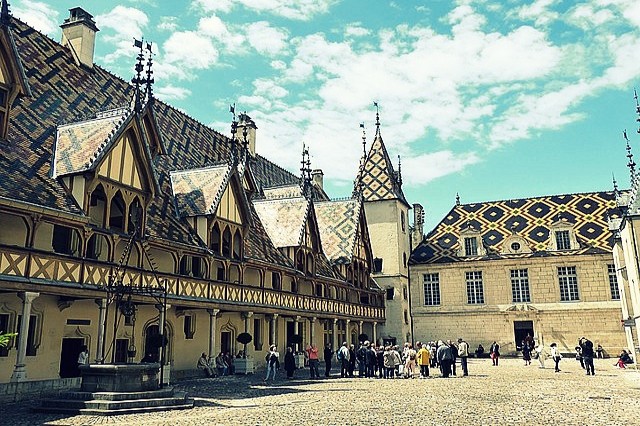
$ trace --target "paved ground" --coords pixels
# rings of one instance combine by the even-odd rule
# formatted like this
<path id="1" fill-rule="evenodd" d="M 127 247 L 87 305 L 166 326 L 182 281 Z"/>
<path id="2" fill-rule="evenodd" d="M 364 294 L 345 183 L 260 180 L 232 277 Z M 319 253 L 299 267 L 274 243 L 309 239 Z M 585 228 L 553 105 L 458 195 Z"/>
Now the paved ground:
<path id="1" fill-rule="evenodd" d="M 640 372 L 619 370 L 612 366 L 614 360 L 596 360 L 596 377 L 586 376 L 575 360 L 565 358 L 561 363 L 562 372 L 554 373 L 549 361 L 546 369 L 539 369 L 536 364 L 525 367 L 520 359 L 502 359 L 500 367 L 491 367 L 491 360 L 470 360 L 470 377 L 439 378 L 406 380 L 348 379 L 333 378 L 329 380 L 308 381 L 306 369 L 298 372 L 299 381 L 287 381 L 280 377 L 275 385 L 263 386 L 261 375 L 185 381 L 177 384 L 178 388 L 186 390 L 195 398 L 196 408 L 184 411 L 107 417 L 93 416 L 64 417 L 59 415 L 31 413 L 30 406 L 33 402 L 4 405 L 1 425 L 83 425 L 104 424 L 127 425 L 291 425 L 295 424 L 332 425 L 361 424 L 372 425 L 421 423 L 425 425 L 515 425 L 530 424 L 583 425 L 640 425 Z"/>

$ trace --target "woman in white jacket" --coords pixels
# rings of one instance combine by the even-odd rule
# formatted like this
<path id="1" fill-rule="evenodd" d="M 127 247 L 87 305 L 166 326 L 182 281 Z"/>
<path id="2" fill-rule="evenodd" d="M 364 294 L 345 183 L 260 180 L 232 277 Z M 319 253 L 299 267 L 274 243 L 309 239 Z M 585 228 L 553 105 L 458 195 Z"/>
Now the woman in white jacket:
<path id="1" fill-rule="evenodd" d="M 555 372 L 560 372 L 559 365 L 559 363 L 562 358 L 562 356 L 559 351 L 556 343 L 555 342 L 550 345 L 551 351 L 551 356 L 555 363 Z"/>
<path id="2" fill-rule="evenodd" d="M 547 352 L 546 352 L 543 344 L 539 343 L 537 347 L 536 345 L 535 351 L 537 352 L 537 356 L 539 364 L 540 364 L 540 368 L 545 368 L 545 363 L 547 356 Z"/>

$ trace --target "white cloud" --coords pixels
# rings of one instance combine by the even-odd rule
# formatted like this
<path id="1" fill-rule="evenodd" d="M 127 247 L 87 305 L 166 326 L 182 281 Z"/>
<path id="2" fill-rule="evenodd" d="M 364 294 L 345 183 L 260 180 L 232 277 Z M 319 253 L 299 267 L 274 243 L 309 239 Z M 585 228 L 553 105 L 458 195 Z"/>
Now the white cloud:
<path id="1" fill-rule="evenodd" d="M 340 0 L 194 0 L 193 4 L 195 8 L 203 10 L 205 12 L 218 12 L 227 13 L 237 6 L 242 6 L 248 9 L 258 12 L 264 12 L 294 20 L 299 20 L 306 21 L 318 15 L 327 13 L 331 6 L 337 3 Z"/>
<path id="2" fill-rule="evenodd" d="M 363 27 L 361 23 L 351 23 L 345 27 L 344 32 L 345 37 L 362 37 L 370 35 L 371 31 L 367 28 Z"/>
<path id="3" fill-rule="evenodd" d="M 243 45 L 247 39 L 242 35 L 240 31 L 230 30 L 227 25 L 222 19 L 215 15 L 201 18 L 198 23 L 198 32 L 203 35 L 211 38 L 221 43 L 226 53 L 233 54 L 237 54 L 245 52 Z"/>
<path id="4" fill-rule="evenodd" d="M 28 0 L 22 0 L 21 2 L 11 6 L 11 12 L 28 24 L 45 34 L 52 35 L 58 31 L 59 25 L 63 23 L 59 18 L 59 12 L 50 5 L 43 2 Z"/>
<path id="5" fill-rule="evenodd" d="M 163 54 L 161 58 L 158 62 L 158 66 L 163 71 L 158 74 L 167 78 L 174 76 L 180 79 L 189 79 L 194 78 L 193 72 L 199 70 L 208 68 L 217 62 L 219 54 L 218 50 L 215 48 L 210 38 L 204 37 L 200 33 L 193 31 L 174 32 L 163 44 Z"/>
<path id="6" fill-rule="evenodd" d="M 286 31 L 280 28 L 272 27 L 267 21 L 260 21 L 251 24 L 246 27 L 246 34 L 249 44 L 260 53 L 269 56 L 273 56 L 281 52 L 286 48 L 287 44 L 288 35 Z"/>
<path id="7" fill-rule="evenodd" d="M 136 8 L 119 5 L 106 14 L 96 16 L 95 19 L 98 27 L 106 33 L 102 35 L 102 40 L 115 45 L 115 51 L 104 56 L 103 60 L 107 63 L 112 63 L 122 57 L 133 57 L 132 52 L 136 52 L 133 46 L 133 38 L 140 39 L 143 35 L 146 28 L 149 22 L 147 15 L 142 11 Z"/>
<path id="8" fill-rule="evenodd" d="M 178 87 L 170 84 L 165 86 L 155 88 L 154 91 L 157 97 L 165 101 L 178 100 L 183 100 L 190 96 L 192 92 L 188 88 Z"/>
<path id="9" fill-rule="evenodd" d="M 531 4 L 522 6 L 518 10 L 518 16 L 524 20 L 533 20 L 538 25 L 545 25 L 555 20 L 559 17 L 559 13 L 551 9 L 554 4 L 558 3 L 558 0 L 534 0 Z"/>
<path id="10" fill-rule="evenodd" d="M 177 17 L 173 16 L 162 16 L 158 25 L 157 28 L 161 31 L 173 32 L 174 31 L 178 29 Z"/>
<path id="11" fill-rule="evenodd" d="M 408 185 L 413 186 L 423 185 L 440 177 L 461 171 L 468 167 L 481 161 L 477 153 L 473 152 L 458 154 L 448 150 L 405 157 L 402 158 L 402 172 L 403 182 Z"/>

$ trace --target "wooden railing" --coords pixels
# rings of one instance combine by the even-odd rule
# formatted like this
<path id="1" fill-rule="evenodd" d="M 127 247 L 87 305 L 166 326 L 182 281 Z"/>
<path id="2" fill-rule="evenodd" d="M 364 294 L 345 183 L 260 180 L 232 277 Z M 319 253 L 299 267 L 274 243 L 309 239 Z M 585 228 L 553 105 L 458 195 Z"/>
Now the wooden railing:
<path id="1" fill-rule="evenodd" d="M 283 309 L 321 315 L 331 315 L 384 321 L 385 307 L 351 303 L 344 301 L 269 289 L 234 283 L 196 278 L 164 273 L 154 274 L 150 271 L 127 266 L 124 272 L 123 283 L 136 286 L 147 286 L 158 285 L 156 275 L 160 281 L 160 285 L 166 285 L 168 297 L 172 299 L 185 298 L 210 302 Z M 86 288 L 94 290 L 106 286 L 115 268 L 114 264 L 35 250 L 29 250 L 11 246 L 0 245 L 0 280 L 4 278 L 18 277 L 26 279 L 33 283 L 61 286 L 68 284 L 82 284 Z"/>

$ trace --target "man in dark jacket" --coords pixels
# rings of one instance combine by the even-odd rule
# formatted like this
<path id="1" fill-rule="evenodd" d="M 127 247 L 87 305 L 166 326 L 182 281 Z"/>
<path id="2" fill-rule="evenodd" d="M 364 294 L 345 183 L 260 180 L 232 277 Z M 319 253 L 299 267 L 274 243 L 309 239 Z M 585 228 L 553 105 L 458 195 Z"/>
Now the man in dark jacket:
<path id="1" fill-rule="evenodd" d="M 452 355 L 451 348 L 444 342 L 440 341 L 438 347 L 437 352 L 437 356 L 438 362 L 440 366 L 443 378 L 448 378 L 451 372 L 451 365 L 453 360 Z"/>
<path id="2" fill-rule="evenodd" d="M 348 373 L 349 377 L 354 377 L 354 373 L 356 361 L 356 353 L 355 348 L 353 344 L 352 344 L 350 345 L 349 346 L 349 356 Z"/>
<path id="3" fill-rule="evenodd" d="M 377 357 L 375 348 L 373 344 L 370 344 L 367 348 L 367 362 L 366 366 L 367 370 L 365 376 L 370 378 L 375 376 L 375 367 L 377 363 Z"/>
<path id="4" fill-rule="evenodd" d="M 361 342 L 360 341 L 360 345 L 357 351 L 356 355 L 358 363 L 358 377 L 362 377 L 361 378 L 365 376 L 367 359 L 367 348 L 365 344 Z"/>
<path id="5" fill-rule="evenodd" d="M 583 337 L 579 340 L 579 344 L 581 349 L 581 353 L 586 371 L 586 375 L 595 375 L 593 359 L 595 354 L 594 353 L 593 343 L 588 339 Z"/>
<path id="6" fill-rule="evenodd" d="M 323 356 L 324 354 L 325 370 L 325 376 L 326 378 L 330 377 L 331 366 L 333 353 L 330 343 L 327 343 L 324 349 Z"/>

